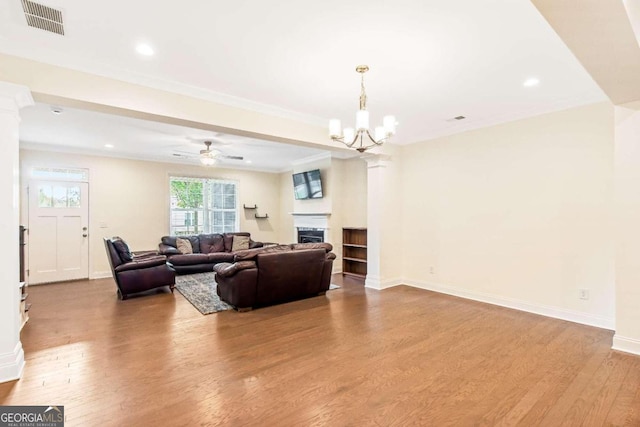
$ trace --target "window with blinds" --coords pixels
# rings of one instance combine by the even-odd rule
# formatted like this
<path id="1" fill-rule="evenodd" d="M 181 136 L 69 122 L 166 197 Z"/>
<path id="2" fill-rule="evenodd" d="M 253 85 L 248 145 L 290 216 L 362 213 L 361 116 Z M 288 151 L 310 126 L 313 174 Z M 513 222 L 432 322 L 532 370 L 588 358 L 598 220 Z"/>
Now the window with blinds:
<path id="1" fill-rule="evenodd" d="M 170 213 L 170 235 L 185 235 L 207 233 L 221 233 L 238 231 L 237 187 L 236 182 L 201 178 L 179 177 L 170 177 L 170 196 L 171 200 Z"/>

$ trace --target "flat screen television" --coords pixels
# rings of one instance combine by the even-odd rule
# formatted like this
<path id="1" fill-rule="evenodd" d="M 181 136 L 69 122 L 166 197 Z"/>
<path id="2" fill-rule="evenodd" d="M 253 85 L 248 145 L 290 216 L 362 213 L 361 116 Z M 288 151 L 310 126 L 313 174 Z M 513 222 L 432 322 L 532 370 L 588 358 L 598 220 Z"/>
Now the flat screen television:
<path id="1" fill-rule="evenodd" d="M 293 174 L 294 195 L 296 200 L 309 199 L 317 199 L 323 197 L 321 177 L 320 170 L 316 169 L 310 171 Z"/>

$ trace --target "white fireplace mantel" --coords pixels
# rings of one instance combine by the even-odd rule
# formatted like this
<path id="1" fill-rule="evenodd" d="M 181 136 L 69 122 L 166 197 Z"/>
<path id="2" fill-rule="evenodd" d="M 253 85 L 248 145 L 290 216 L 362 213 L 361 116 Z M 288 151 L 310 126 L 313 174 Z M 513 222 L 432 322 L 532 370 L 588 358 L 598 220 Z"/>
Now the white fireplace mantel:
<path id="1" fill-rule="evenodd" d="M 294 212 L 290 214 L 293 215 L 294 235 L 297 240 L 297 228 L 312 228 L 324 230 L 324 241 L 327 242 L 329 237 L 328 228 L 329 230 L 329 218 L 332 213 L 302 213 Z"/>

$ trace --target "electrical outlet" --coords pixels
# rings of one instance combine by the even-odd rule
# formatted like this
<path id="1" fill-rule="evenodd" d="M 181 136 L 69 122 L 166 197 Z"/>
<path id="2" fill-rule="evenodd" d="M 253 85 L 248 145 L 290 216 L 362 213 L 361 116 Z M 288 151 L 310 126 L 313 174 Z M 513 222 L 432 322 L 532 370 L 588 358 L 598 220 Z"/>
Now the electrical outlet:
<path id="1" fill-rule="evenodd" d="M 435 270 L 434 267 L 430 267 L 429 271 L 431 275 L 432 274 L 435 274 Z"/>
<path id="2" fill-rule="evenodd" d="M 579 298 L 584 300 L 588 300 L 589 298 L 589 290 L 587 289 L 579 289 Z"/>

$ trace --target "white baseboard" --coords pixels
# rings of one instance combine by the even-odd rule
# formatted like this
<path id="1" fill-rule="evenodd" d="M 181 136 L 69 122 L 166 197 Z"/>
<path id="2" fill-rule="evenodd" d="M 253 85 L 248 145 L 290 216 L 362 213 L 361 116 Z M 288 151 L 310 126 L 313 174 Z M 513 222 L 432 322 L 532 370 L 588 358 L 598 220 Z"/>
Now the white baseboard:
<path id="1" fill-rule="evenodd" d="M 613 338 L 613 342 L 612 349 L 620 351 L 637 355 L 640 355 L 640 340 L 621 336 L 616 333 Z"/>
<path id="2" fill-rule="evenodd" d="M 89 279 L 92 280 L 98 279 L 111 278 L 112 276 L 112 272 L 110 271 L 95 271 L 90 274 Z"/>
<path id="3" fill-rule="evenodd" d="M 24 357 L 24 353 L 21 342 L 19 340 L 13 351 L 9 353 L 0 354 L 0 383 L 6 382 L 19 379 L 22 375 L 25 363 Z"/>
<path id="4" fill-rule="evenodd" d="M 381 290 L 381 283 L 380 278 L 379 276 L 375 276 L 371 274 L 367 274 L 365 280 L 365 288 L 368 288 L 377 290 Z"/>
<path id="5" fill-rule="evenodd" d="M 566 309 L 557 307 L 531 303 L 521 300 L 462 289 L 436 283 L 411 280 L 406 280 L 399 282 L 409 286 L 451 295 L 486 303 L 541 315 L 587 325 L 611 330 L 615 330 L 615 319 Z"/>
<path id="6" fill-rule="evenodd" d="M 381 289 L 385 289 L 397 286 L 403 284 L 403 280 L 400 278 L 392 278 L 394 279 L 389 279 L 382 281 L 381 282 Z"/>
<path id="7" fill-rule="evenodd" d="M 392 279 L 388 279 L 383 281 L 380 277 L 367 274 L 365 281 L 365 287 L 377 290 L 381 290 L 385 289 L 399 285 L 403 283 L 402 279 L 396 278 Z"/>

